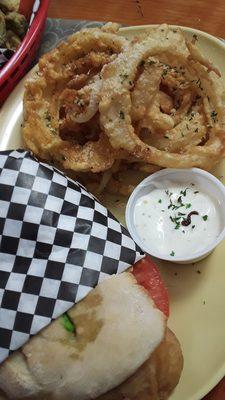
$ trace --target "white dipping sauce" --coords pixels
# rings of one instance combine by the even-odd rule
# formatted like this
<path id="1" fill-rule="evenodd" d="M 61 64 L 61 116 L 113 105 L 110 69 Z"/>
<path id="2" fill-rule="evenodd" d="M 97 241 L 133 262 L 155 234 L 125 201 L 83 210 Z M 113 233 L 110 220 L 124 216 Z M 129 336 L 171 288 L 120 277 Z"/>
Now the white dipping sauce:
<path id="1" fill-rule="evenodd" d="M 186 186 L 172 183 L 166 189 L 156 188 L 138 199 L 134 209 L 134 224 L 141 239 L 148 247 L 148 244 L 155 253 L 163 256 L 180 257 L 191 256 L 207 247 L 217 238 L 221 231 L 220 215 L 217 211 L 218 202 L 206 193 L 205 193 L 192 183 Z M 193 211 L 199 214 L 188 215 Z"/>

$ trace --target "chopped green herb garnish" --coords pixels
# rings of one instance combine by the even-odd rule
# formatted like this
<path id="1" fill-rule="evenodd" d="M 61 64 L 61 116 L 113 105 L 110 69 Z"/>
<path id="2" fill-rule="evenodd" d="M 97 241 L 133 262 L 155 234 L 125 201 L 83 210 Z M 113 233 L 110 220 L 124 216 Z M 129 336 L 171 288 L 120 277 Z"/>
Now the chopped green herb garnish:
<path id="1" fill-rule="evenodd" d="M 192 229 L 196 228 L 195 227 L 195 225 L 192 225 Z"/>
<path id="2" fill-rule="evenodd" d="M 121 119 L 123 119 L 124 121 L 125 117 L 124 112 L 121 110 L 119 113 L 120 120 Z"/>
<path id="3" fill-rule="evenodd" d="M 181 195 L 186 196 L 187 192 L 187 190 L 190 188 L 187 187 L 183 192 L 181 189 L 180 193 Z"/>
<path id="4" fill-rule="evenodd" d="M 50 122 L 51 122 L 51 116 L 48 110 L 47 112 L 46 110 L 45 115 L 45 119 Z"/>
<path id="5" fill-rule="evenodd" d="M 53 128 L 51 124 L 52 124 L 52 119 L 51 115 L 49 111 L 46 111 L 45 114 L 45 119 L 47 128 L 49 128 L 50 132 L 54 135 L 56 135 L 56 130 Z"/>
<path id="6" fill-rule="evenodd" d="M 180 212 L 178 212 L 178 215 L 181 216 L 185 216 L 187 214 Z"/>
<path id="7" fill-rule="evenodd" d="M 175 254 L 175 252 L 173 251 L 171 251 L 170 256 L 174 256 Z"/>
<path id="8" fill-rule="evenodd" d="M 121 83 L 122 83 L 127 79 L 129 75 L 126 73 L 122 73 L 124 74 L 120 74 L 121 79 Z"/>
<path id="9" fill-rule="evenodd" d="M 174 229 L 179 229 L 180 227 L 180 222 L 181 216 L 177 217 L 178 216 L 173 217 L 171 216 L 169 217 L 170 219 L 175 225 Z"/>
<path id="10" fill-rule="evenodd" d="M 191 203 L 187 203 L 185 206 L 187 210 L 189 208 L 193 205 Z"/>
<path id="11" fill-rule="evenodd" d="M 214 123 L 217 121 L 217 112 L 216 111 L 212 111 L 211 113 L 211 117 Z"/>
<path id="12" fill-rule="evenodd" d="M 61 319 L 63 323 L 63 327 L 69 332 L 74 333 L 75 331 L 75 326 L 69 316 L 68 313 L 64 313 L 61 317 Z"/>
<path id="13" fill-rule="evenodd" d="M 208 215 L 205 215 L 201 218 L 205 221 L 207 221 L 208 217 Z"/>
<path id="14" fill-rule="evenodd" d="M 122 74 L 120 74 L 120 77 L 127 78 L 128 76 L 128 74 L 126 73 Z"/>
<path id="15" fill-rule="evenodd" d="M 191 110 L 190 115 L 189 121 L 191 121 L 195 115 L 196 114 L 192 111 Z"/>
<path id="16" fill-rule="evenodd" d="M 201 89 L 199 90 L 203 90 L 202 85 L 201 87 L 201 82 L 200 78 L 196 81 L 196 85 Z"/>
<path id="17" fill-rule="evenodd" d="M 199 192 L 199 191 L 195 191 L 194 194 L 200 193 Z"/>
<path id="18" fill-rule="evenodd" d="M 160 199 L 159 198 L 158 203 L 162 203 L 162 200 Z"/>
<path id="19" fill-rule="evenodd" d="M 78 105 L 80 107 L 84 107 L 84 100 L 79 98 L 76 98 L 74 101 L 74 103 Z"/>

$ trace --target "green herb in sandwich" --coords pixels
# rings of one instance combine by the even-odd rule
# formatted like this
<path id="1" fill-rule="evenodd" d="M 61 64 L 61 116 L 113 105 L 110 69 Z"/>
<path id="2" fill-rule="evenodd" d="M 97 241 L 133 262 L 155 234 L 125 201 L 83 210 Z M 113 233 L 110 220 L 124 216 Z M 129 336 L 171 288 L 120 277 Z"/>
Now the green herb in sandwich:
<path id="1" fill-rule="evenodd" d="M 61 317 L 61 321 L 62 319 L 63 326 L 68 332 L 75 333 L 75 326 L 67 313 L 64 313 Z"/>

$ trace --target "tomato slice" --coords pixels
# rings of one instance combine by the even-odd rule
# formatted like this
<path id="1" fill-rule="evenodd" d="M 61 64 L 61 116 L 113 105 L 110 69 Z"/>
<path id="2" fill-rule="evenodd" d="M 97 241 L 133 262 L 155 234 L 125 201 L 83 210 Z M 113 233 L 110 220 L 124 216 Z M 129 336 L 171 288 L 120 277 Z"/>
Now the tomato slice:
<path id="1" fill-rule="evenodd" d="M 168 317 L 169 315 L 169 299 L 168 292 L 163 282 L 159 272 L 156 266 L 149 257 L 146 257 L 134 264 L 132 272 L 136 279 L 138 283 L 144 287 L 148 291 L 156 306 Z"/>

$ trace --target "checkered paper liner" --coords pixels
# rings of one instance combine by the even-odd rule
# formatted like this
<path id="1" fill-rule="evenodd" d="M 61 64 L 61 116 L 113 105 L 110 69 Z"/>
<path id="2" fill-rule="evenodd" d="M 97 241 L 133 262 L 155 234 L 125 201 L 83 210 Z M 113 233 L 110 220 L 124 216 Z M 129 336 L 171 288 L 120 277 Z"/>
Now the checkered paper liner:
<path id="1" fill-rule="evenodd" d="M 143 257 L 143 253 L 131 238 L 128 232 L 104 206 L 80 184 L 66 177 L 63 173 L 49 165 L 37 161 L 29 152 L 22 150 L 0 152 L 0 362 L 7 358 L 10 353 L 25 344 L 31 336 L 37 333 L 87 295 L 89 291 L 101 281 L 113 274 L 122 272 Z"/>

